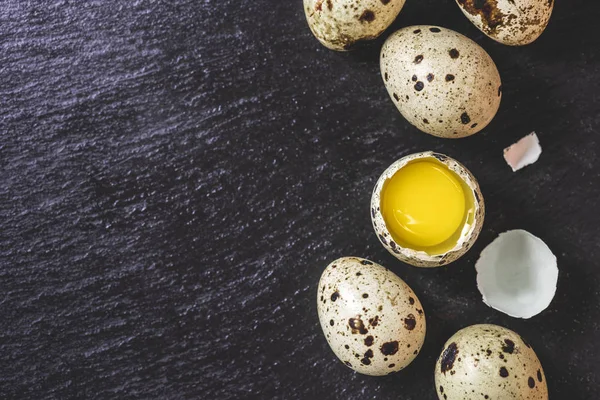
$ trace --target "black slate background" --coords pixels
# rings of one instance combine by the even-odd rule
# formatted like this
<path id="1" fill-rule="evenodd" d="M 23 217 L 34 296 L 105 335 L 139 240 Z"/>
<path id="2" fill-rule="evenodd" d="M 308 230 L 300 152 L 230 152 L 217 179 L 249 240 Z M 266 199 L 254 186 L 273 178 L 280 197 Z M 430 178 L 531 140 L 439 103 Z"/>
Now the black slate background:
<path id="1" fill-rule="evenodd" d="M 600 390 L 600 267 L 600 160 L 600 59 L 599 6 L 588 0 L 557 0 L 550 26 L 538 42 L 520 49 L 494 43 L 474 28 L 451 0 L 409 0 L 390 31 L 409 24 L 438 24 L 462 32 L 482 45 L 496 61 L 505 86 L 501 109 L 490 126 L 476 136 L 458 141 L 441 140 L 419 132 L 403 120 L 386 94 L 378 70 L 378 51 L 383 39 L 353 54 L 334 53 L 317 44 L 305 22 L 301 2 L 267 0 L 135 1 L 3 0 L 0 5 L 0 398 L 30 399 L 271 399 L 434 399 L 433 364 L 445 340 L 458 329 L 474 323 L 497 323 L 518 331 L 532 343 L 545 367 L 552 399 L 596 399 Z M 380 246 L 370 226 L 369 199 L 375 180 L 390 163 L 408 153 L 432 149 L 462 161 L 479 179 L 487 204 L 486 224 L 477 244 L 464 258 L 445 268 L 423 270 L 399 263 Z M 316 286 L 322 270 L 332 259 L 348 255 L 365 256 L 390 268 L 412 286 L 424 304 L 428 325 L 425 347 L 414 363 L 401 373 L 381 378 L 357 375 L 337 361 L 321 333 L 316 312 Z M 521 227 L 543 238 L 558 256 L 560 271 L 558 293 L 548 310 L 530 320 L 516 320 L 484 306 L 476 289 L 473 265 L 480 251 L 500 232 Z M 515 174 L 503 162 L 501 149 L 535 129 L 545 150 L 537 163 Z"/>

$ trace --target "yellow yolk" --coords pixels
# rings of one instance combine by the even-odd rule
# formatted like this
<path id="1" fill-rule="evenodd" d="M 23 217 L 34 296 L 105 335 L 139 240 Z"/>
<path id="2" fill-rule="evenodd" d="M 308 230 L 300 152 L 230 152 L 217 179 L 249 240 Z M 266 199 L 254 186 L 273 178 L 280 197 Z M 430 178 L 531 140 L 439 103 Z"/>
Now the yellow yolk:
<path id="1" fill-rule="evenodd" d="M 438 245 L 449 239 L 464 224 L 466 211 L 465 194 L 459 178 L 442 164 L 430 161 L 418 161 L 407 165 L 398 170 L 384 185 L 381 198 L 381 211 L 389 231 L 395 240 L 417 247 L 429 247 Z"/>

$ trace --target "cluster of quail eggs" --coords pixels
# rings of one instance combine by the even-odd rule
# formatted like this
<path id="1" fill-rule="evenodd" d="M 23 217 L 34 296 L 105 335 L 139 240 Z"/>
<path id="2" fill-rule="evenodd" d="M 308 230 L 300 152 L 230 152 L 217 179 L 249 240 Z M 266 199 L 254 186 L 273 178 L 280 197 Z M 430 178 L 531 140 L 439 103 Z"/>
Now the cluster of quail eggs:
<path id="1" fill-rule="evenodd" d="M 490 123 L 499 108 L 502 92 L 500 76 L 495 64 L 487 52 L 476 43 L 461 34 L 442 27 L 421 25 L 404 27 L 389 36 L 382 47 L 380 55 L 381 73 L 387 90 L 395 105 L 406 120 L 423 132 L 446 138 L 462 138 L 481 131 Z M 403 7 L 405 0 L 304 0 L 304 8 L 309 27 L 317 39 L 328 48 L 340 51 L 351 50 L 361 43 L 377 38 L 390 26 Z M 507 45 L 526 45 L 538 38 L 546 27 L 553 9 L 553 0 L 456 0 L 457 4 L 472 23 L 490 38 Z"/>
<path id="2" fill-rule="evenodd" d="M 495 63 L 485 50 L 472 40 L 454 31 L 438 26 L 418 25 L 405 27 L 389 35 L 380 52 L 380 72 L 389 96 L 406 120 L 423 132 L 443 138 L 463 138 L 479 132 L 491 122 L 499 109 L 502 93 L 501 78 Z M 417 267 L 437 267 L 449 264 L 465 254 L 477 238 L 482 227 L 485 211 L 482 193 L 475 177 L 458 161 L 438 153 L 424 152 L 406 156 L 395 162 L 381 175 L 374 188 L 370 212 L 375 233 L 384 247 L 399 260 Z M 394 373 L 408 366 L 418 355 L 424 342 L 426 330 L 425 312 L 417 295 L 400 277 L 377 263 L 358 257 L 342 257 L 330 263 L 325 269 L 319 282 L 317 299 L 320 324 L 331 349 L 344 364 L 360 373 L 377 376 Z M 530 345 L 514 331 L 495 325 L 473 325 L 460 330 L 447 341 L 435 365 L 436 391 L 440 399 L 549 399 L 546 378 L 541 363 Z M 459 178 L 473 200 L 473 219 L 464 227 L 449 250 L 434 254 L 410 248 L 396 241 L 388 230 L 380 208 L 382 191 L 387 181 L 404 166 L 421 159 L 430 159 L 443 165 Z M 554 296 L 558 273 L 555 257 L 541 240 L 525 231 L 516 230 L 503 233 L 483 251 L 476 265 L 478 289 L 489 306 L 515 317 L 529 318 L 545 310 Z M 303 0 L 306 17 L 312 33 L 324 46 L 336 51 L 349 51 L 366 41 L 377 38 L 390 26 L 402 9 L 405 0 Z M 464 15 L 481 31 L 495 41 L 511 46 L 526 45 L 537 39 L 546 28 L 553 9 L 553 0 L 455 0 Z"/>

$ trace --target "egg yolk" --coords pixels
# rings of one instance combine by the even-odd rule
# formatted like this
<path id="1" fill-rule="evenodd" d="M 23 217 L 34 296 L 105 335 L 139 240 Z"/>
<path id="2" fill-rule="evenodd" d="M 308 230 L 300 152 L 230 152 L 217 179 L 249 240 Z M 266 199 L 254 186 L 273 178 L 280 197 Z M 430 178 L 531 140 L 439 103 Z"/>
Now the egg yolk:
<path id="1" fill-rule="evenodd" d="M 389 231 L 395 240 L 418 248 L 435 246 L 447 241 L 464 224 L 466 208 L 465 194 L 459 178 L 442 164 L 429 161 L 420 161 L 408 164 L 397 171 L 384 185 L 381 198 L 381 211 Z"/>

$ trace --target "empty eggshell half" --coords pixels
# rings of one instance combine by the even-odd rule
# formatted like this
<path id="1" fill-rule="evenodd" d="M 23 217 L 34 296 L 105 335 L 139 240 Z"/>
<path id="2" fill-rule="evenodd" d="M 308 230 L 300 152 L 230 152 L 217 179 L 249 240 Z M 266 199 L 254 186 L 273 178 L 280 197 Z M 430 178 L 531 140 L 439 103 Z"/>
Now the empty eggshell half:
<path id="1" fill-rule="evenodd" d="M 489 306 L 513 317 L 522 318 L 530 318 L 538 314 L 547 308 L 555 295 L 558 277 L 557 259 L 546 244 L 539 238 L 524 230 L 511 230 L 501 234 L 483 250 L 476 264 L 478 288 L 483 297 L 483 301 Z"/>

